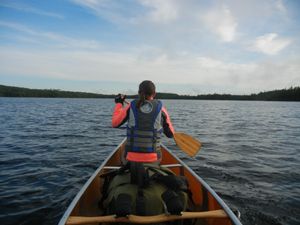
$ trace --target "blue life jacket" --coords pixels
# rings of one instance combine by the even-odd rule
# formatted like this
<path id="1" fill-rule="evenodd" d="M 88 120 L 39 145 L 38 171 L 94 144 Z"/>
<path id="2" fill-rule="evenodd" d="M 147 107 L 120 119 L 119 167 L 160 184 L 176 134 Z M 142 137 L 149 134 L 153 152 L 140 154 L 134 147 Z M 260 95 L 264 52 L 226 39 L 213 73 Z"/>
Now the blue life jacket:
<path id="1" fill-rule="evenodd" d="M 163 128 L 162 127 L 162 105 L 161 101 L 157 100 L 145 100 L 144 104 L 142 104 L 138 110 L 137 105 L 137 99 L 131 102 L 129 118 L 127 125 L 127 135 L 126 152 L 154 153 L 160 150 L 160 145 Z"/>

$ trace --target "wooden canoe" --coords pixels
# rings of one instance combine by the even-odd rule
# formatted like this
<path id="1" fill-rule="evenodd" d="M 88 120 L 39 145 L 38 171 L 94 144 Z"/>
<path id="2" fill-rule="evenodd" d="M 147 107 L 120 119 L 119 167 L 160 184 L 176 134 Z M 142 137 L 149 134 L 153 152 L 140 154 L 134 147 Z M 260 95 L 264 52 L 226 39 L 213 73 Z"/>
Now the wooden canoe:
<path id="1" fill-rule="evenodd" d="M 94 173 L 79 192 L 73 200 L 61 219 L 58 225 L 85 224 L 89 224 L 93 225 L 104 224 L 110 222 L 135 223 L 141 224 L 150 223 L 154 224 L 160 222 L 195 218 L 195 225 L 241 225 L 240 221 L 231 210 L 209 185 L 171 152 L 166 146 L 162 145 L 162 158 L 161 165 L 170 169 L 177 174 L 185 176 L 188 180 L 194 203 L 196 204 L 197 211 L 193 212 L 183 212 L 181 216 L 165 215 L 149 216 L 145 217 L 132 215 L 122 218 L 116 218 L 112 215 L 106 216 L 101 216 L 103 211 L 99 206 L 99 201 L 102 195 L 102 191 L 103 180 L 100 175 L 109 171 L 117 169 L 121 164 L 121 156 L 125 146 L 125 139 L 110 155 Z"/>

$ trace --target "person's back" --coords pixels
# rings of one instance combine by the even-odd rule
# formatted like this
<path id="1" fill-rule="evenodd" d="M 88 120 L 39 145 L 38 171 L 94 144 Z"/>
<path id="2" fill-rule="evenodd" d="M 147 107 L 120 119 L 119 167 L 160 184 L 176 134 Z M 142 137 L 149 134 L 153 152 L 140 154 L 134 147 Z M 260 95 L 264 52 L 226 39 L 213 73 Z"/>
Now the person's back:
<path id="1" fill-rule="evenodd" d="M 156 93 L 154 84 L 150 81 L 143 81 L 139 86 L 139 99 L 134 100 L 125 107 L 122 107 L 126 97 L 120 94 L 115 99 L 116 104 L 112 119 L 112 127 L 119 127 L 127 121 L 125 154 L 123 156 L 127 161 L 123 161 L 124 165 L 120 170 L 124 172 L 128 170 L 131 173 L 123 176 L 130 176 L 130 180 L 126 188 L 122 182 L 122 188 L 117 187 L 118 193 L 116 197 L 118 205 L 113 208 L 119 208 L 124 212 L 122 205 L 131 206 L 126 208 L 126 213 L 131 214 L 131 208 L 135 205 L 135 212 L 138 215 L 152 215 L 152 213 L 163 213 L 166 207 L 160 207 L 167 203 L 168 212 L 173 212 L 173 214 L 179 214 L 184 208 L 188 199 L 181 196 L 188 196 L 183 193 L 179 194 L 175 193 L 162 183 L 156 181 L 152 179 L 149 173 L 149 166 L 156 167 L 158 171 L 162 169 L 157 164 L 161 159 L 161 137 L 163 132 L 167 137 L 172 138 L 174 134 L 174 130 L 168 114 L 161 101 L 154 99 Z M 167 202 L 162 205 L 162 201 Z M 120 177 L 122 173 L 118 173 Z M 147 196 L 150 192 L 151 196 Z M 135 200 L 135 204 L 132 203 Z"/>
<path id="2" fill-rule="evenodd" d="M 173 137 L 174 131 L 168 114 L 161 101 L 154 99 L 156 93 L 155 90 L 155 85 L 150 81 L 145 80 L 139 86 L 139 99 L 133 100 L 129 105 L 124 108 L 122 107 L 125 97 L 119 94 L 115 99 L 116 105 L 112 119 L 113 127 L 118 127 L 127 121 L 127 133 L 126 156 L 126 160 L 134 162 L 139 162 L 152 163 L 160 160 L 160 142 L 163 131 L 167 137 Z"/>
<path id="3" fill-rule="evenodd" d="M 134 100 L 131 104 L 130 108 L 132 113 L 130 113 L 129 119 L 127 127 L 127 142 L 126 146 L 127 158 L 128 161 L 145 162 L 154 162 L 158 160 L 158 156 L 157 155 L 160 150 L 160 143 L 162 132 L 161 115 L 162 103 L 157 100 L 145 100 L 138 108 L 138 100 Z"/>

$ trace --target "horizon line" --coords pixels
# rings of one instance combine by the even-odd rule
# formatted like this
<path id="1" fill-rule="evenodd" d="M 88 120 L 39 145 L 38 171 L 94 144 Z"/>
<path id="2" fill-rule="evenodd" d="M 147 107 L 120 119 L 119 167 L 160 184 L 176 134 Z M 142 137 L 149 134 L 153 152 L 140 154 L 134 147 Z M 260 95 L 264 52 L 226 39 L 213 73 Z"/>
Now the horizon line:
<path id="1" fill-rule="evenodd" d="M 222 95 L 241 96 L 246 96 L 257 95 L 261 93 L 276 91 L 286 90 L 296 88 L 300 88 L 300 86 L 290 86 L 289 88 L 273 89 L 269 91 L 260 91 L 256 93 L 246 94 L 234 94 L 224 93 L 220 94 L 215 92 L 216 93 L 202 94 L 191 95 L 189 94 L 181 94 L 170 92 L 156 92 L 156 94 L 168 94 L 182 96 L 186 96 L 195 97 L 199 96 L 216 95 Z M 114 94 L 113 93 L 107 94 L 93 92 L 79 91 L 72 91 L 60 89 L 50 88 L 31 88 L 20 86 L 15 86 L 0 84 L 0 86 L 3 86 L 17 88 L 21 88 L 33 90 L 49 90 L 67 92 L 73 92 L 90 94 L 94 94 L 111 96 L 119 94 L 120 93 Z M 129 94 L 126 96 L 134 96 L 139 94 L 137 93 L 135 94 Z"/>

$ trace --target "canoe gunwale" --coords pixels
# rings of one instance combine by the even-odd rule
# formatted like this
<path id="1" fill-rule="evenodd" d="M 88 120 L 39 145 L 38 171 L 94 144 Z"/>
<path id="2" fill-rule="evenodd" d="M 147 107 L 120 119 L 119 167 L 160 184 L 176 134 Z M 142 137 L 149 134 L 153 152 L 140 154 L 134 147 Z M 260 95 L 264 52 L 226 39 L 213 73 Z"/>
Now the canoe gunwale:
<path id="1" fill-rule="evenodd" d="M 77 203 L 85 192 L 89 186 L 102 169 L 107 163 L 110 159 L 121 146 L 122 146 L 126 139 L 124 139 L 109 155 L 97 169 L 88 180 L 80 190 L 70 204 L 60 220 L 58 224 L 59 225 L 65 225 L 68 219 L 71 214 Z"/>
<path id="2" fill-rule="evenodd" d="M 198 175 L 188 166 L 180 159 L 174 154 L 170 152 L 170 150 L 163 144 L 161 144 L 167 152 L 168 152 L 186 169 L 205 187 L 207 191 L 211 194 L 224 210 L 228 216 L 232 221 L 235 225 L 242 225 L 240 221 L 232 211 L 227 205 L 218 195 L 202 178 Z"/>

